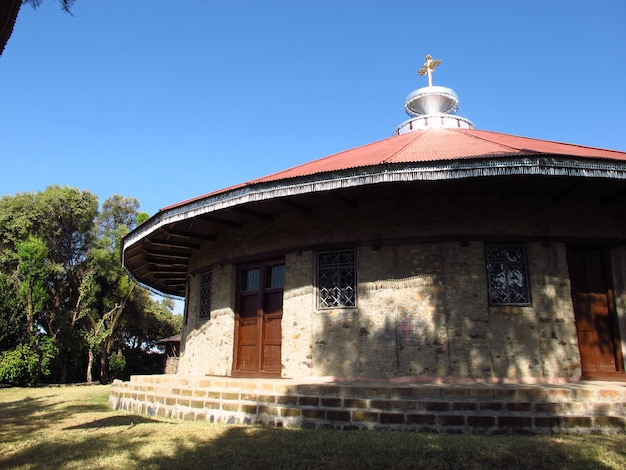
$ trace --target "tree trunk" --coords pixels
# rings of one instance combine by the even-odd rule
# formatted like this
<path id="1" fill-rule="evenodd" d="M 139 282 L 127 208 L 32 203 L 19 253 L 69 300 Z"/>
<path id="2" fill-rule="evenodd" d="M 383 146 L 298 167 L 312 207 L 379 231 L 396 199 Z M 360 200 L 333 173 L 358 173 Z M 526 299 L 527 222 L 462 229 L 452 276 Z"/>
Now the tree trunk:
<path id="1" fill-rule="evenodd" d="M 64 357 L 61 362 L 60 367 L 60 383 L 64 385 L 67 381 L 67 370 L 68 366 L 67 362 L 68 362 L 66 357 Z"/>
<path id="2" fill-rule="evenodd" d="M 104 385 L 109 383 L 109 373 L 107 359 L 107 355 L 106 348 L 103 348 L 103 350 L 100 356 L 100 383 Z"/>
<path id="3" fill-rule="evenodd" d="M 29 287 L 27 295 L 26 315 L 27 321 L 27 330 L 30 335 L 33 335 L 34 331 L 33 321 L 34 317 L 32 297 L 32 289 Z"/>
<path id="4" fill-rule="evenodd" d="M 94 359 L 94 355 L 91 346 L 88 350 L 88 361 L 86 373 L 86 379 L 87 383 L 92 383 L 93 379 L 92 378 L 92 371 Z"/>

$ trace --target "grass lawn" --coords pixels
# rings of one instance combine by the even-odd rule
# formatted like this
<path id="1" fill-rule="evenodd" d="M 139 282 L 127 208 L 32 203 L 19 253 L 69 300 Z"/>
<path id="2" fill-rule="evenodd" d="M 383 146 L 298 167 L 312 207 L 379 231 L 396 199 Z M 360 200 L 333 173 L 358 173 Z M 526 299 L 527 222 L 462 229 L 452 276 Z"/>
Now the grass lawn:
<path id="1" fill-rule="evenodd" d="M 250 426 L 218 425 L 201 422 L 184 422 L 135 416 L 112 410 L 108 407 L 108 385 L 0 389 L 0 469 L 141 469 L 258 468 L 281 469 L 353 469 L 384 468 L 394 469 L 417 468 L 440 469 L 530 468 L 565 469 L 626 469 L 626 435 L 544 436 L 520 436 L 446 435 L 399 432 L 297 430 Z"/>

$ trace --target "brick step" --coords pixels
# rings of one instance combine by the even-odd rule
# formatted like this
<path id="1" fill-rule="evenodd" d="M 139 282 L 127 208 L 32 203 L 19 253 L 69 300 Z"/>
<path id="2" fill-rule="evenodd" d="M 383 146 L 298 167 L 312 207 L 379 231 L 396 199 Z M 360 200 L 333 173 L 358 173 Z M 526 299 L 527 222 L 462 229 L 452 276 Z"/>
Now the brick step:
<path id="1" fill-rule="evenodd" d="M 389 429 L 440 432 L 524 432 L 539 433 L 626 432 L 626 384 L 608 383 L 544 384 L 404 384 L 359 382 L 307 383 L 284 380 L 213 378 L 193 376 L 133 376 L 129 382 L 114 381 L 109 400 L 112 408 L 149 416 L 239 424 L 261 424 L 290 427 L 351 429 Z"/>

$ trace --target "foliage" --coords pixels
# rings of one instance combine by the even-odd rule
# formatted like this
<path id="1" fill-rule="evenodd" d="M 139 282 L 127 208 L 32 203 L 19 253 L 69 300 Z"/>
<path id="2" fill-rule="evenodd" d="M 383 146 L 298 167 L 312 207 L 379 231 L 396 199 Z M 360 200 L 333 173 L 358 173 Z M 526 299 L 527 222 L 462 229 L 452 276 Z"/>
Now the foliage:
<path id="1" fill-rule="evenodd" d="M 86 335 L 90 350 L 90 359 L 97 353 L 100 359 L 99 369 L 101 382 L 106 384 L 109 380 L 108 372 L 110 368 L 109 360 L 112 351 L 120 339 L 120 328 L 123 316 L 129 313 L 127 306 L 132 303 L 138 290 L 126 274 L 120 262 L 121 246 L 121 238 L 130 230 L 136 226 L 136 219 L 139 202 L 134 198 L 126 198 L 116 194 L 105 201 L 96 221 L 96 231 L 98 238 L 87 258 L 87 265 L 90 277 L 88 300 L 85 304 L 84 310 L 89 329 Z M 91 379 L 91 363 L 87 375 L 87 381 Z M 118 348 L 123 345 L 117 344 Z"/>
<path id="2" fill-rule="evenodd" d="M 61 7 L 65 12 L 70 13 L 71 13 L 71 6 L 74 4 L 75 0 L 59 0 Z M 28 3 L 30 4 L 35 8 L 39 7 L 43 2 L 45 0 L 24 0 L 24 3 Z"/>
<path id="3" fill-rule="evenodd" d="M 159 340 L 172 336 L 180 332 L 182 328 L 182 316 L 173 314 L 174 302 L 167 298 L 157 302 L 144 290 L 137 293 L 129 307 L 131 314 L 124 318 L 123 342 L 130 349 L 139 349 L 147 351 L 155 349 Z"/>
<path id="4" fill-rule="evenodd" d="M 118 350 L 117 352 L 110 355 L 108 359 L 109 361 L 109 368 L 112 373 L 116 376 L 116 373 L 121 373 L 125 369 L 126 365 L 126 360 L 123 354 Z"/>
<path id="5" fill-rule="evenodd" d="M 148 214 L 145 212 L 139 212 L 137 215 L 136 219 L 137 225 L 141 225 L 142 224 L 149 219 L 149 214 Z"/>
<path id="6" fill-rule="evenodd" d="M 17 263 L 16 253 L 17 249 L 16 247 L 19 242 L 25 240 L 29 235 L 38 236 L 40 231 L 37 221 L 45 218 L 43 208 L 37 201 L 37 195 L 34 193 L 20 193 L 14 196 L 5 196 L 0 199 L 0 232 L 2 236 L 0 239 L 0 264 L 6 271 L 16 267 Z"/>
<path id="7" fill-rule="evenodd" d="M 36 310 L 42 309 L 47 299 L 47 295 L 45 283 L 49 273 L 49 269 L 47 269 L 48 253 L 45 243 L 39 238 L 29 235 L 27 240 L 19 243 L 17 247 L 17 255 L 20 262 L 18 270 L 23 281 L 19 291 L 25 296 L 28 294 L 32 297 L 33 305 Z"/>
<path id="8" fill-rule="evenodd" d="M 55 357 L 58 351 L 50 338 L 42 337 L 44 338 L 32 338 L 29 343 L 18 344 L 14 349 L 0 353 L 0 383 L 16 386 L 32 386 L 40 382 L 42 378 L 47 377 L 50 373 L 50 366 L 51 362 Z"/>
<path id="9" fill-rule="evenodd" d="M 18 272 L 20 279 L 20 293 L 25 302 L 26 306 L 27 329 L 30 334 L 34 333 L 34 328 L 33 324 L 34 314 L 42 311 L 48 298 L 47 286 L 46 284 L 50 274 L 50 270 L 48 258 L 48 251 L 45 243 L 39 238 L 29 235 L 25 241 L 18 243 L 17 248 L 17 256 L 19 261 Z"/>
<path id="10" fill-rule="evenodd" d="M 101 212 L 98 218 L 98 225 L 99 235 L 111 237 L 112 244 L 115 244 L 116 240 L 115 236 L 117 230 L 121 227 L 125 227 L 126 230 L 132 230 L 136 225 L 136 220 L 139 206 L 139 202 L 134 198 L 129 198 L 118 195 L 114 195 L 106 199 L 102 205 Z"/>
<path id="11" fill-rule="evenodd" d="M 16 293 L 19 287 L 15 278 L 0 271 L 0 351 L 12 349 L 27 338 L 27 334 L 26 319 L 23 313 L 24 307 L 20 298 Z"/>
<path id="12" fill-rule="evenodd" d="M 169 300 L 157 301 L 146 290 L 134 285 L 120 263 L 121 238 L 147 217 L 138 211 L 139 204 L 136 199 L 115 195 L 105 200 L 99 211 L 97 197 L 90 192 L 68 187 L 52 186 L 39 193 L 24 193 L 0 198 L 0 328 L 0 351 L 12 350 L 12 364 L 28 365 L 28 348 L 14 349 L 20 344 L 28 344 L 29 339 L 41 334 L 56 346 L 58 353 L 50 365 L 50 379 L 64 383 L 69 380 L 90 381 L 95 372 L 102 383 L 109 382 L 110 359 L 114 357 L 113 369 L 120 373 L 119 361 L 112 351 L 148 351 L 156 347 L 158 340 L 179 332 L 181 327 L 180 317 L 172 314 L 173 303 Z"/>
<path id="13" fill-rule="evenodd" d="M 37 382 L 39 357 L 37 353 L 27 345 L 23 344 L 19 344 L 15 349 L 8 351 L 2 353 L 0 357 L 0 382 L 10 385 L 17 386 L 26 386 L 33 385 Z"/>

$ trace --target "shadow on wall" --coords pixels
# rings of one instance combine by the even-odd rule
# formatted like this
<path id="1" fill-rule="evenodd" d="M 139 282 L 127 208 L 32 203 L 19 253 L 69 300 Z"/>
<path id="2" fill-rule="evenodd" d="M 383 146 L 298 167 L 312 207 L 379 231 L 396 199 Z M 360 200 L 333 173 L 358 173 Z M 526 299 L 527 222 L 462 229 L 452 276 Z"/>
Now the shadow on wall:
<path id="1" fill-rule="evenodd" d="M 559 377 L 580 377 L 580 367 L 567 271 L 558 252 L 562 247 L 543 247 L 539 245 L 529 248 L 529 255 L 534 261 L 538 274 L 531 278 L 533 302 L 530 306 L 497 307 L 488 305 L 483 243 L 447 243 L 435 247 L 389 248 L 393 253 L 364 250 L 360 260 L 360 281 L 358 295 L 358 308 L 321 310 L 314 313 L 313 354 L 314 374 L 369 378 L 414 377 L 448 377 L 495 381 L 502 380 L 547 380 Z M 382 272 L 407 276 L 379 278 Z M 366 266 L 377 266 L 369 272 Z M 411 260 L 402 264 L 398 259 Z"/>

